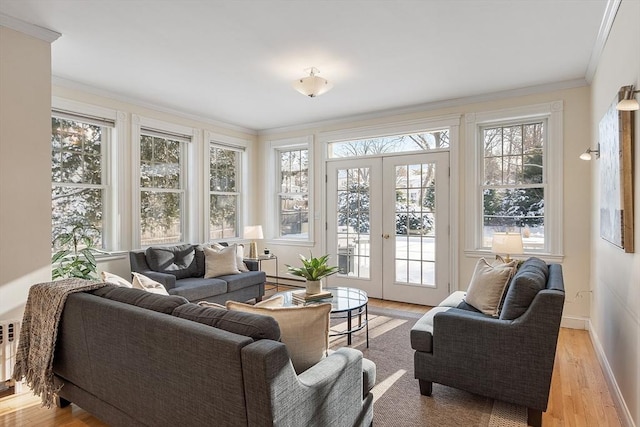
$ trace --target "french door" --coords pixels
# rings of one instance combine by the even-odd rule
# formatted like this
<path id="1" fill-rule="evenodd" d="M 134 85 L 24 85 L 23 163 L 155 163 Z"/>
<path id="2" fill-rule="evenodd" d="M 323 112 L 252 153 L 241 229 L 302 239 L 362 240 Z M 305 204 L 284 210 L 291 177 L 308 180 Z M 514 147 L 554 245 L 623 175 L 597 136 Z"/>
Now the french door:
<path id="1" fill-rule="evenodd" d="M 434 306 L 448 295 L 449 275 L 449 152 L 431 153 L 331 161 L 327 163 L 327 251 L 334 256 L 341 273 L 328 278 L 327 285 L 356 287 L 364 290 L 372 297 Z"/>

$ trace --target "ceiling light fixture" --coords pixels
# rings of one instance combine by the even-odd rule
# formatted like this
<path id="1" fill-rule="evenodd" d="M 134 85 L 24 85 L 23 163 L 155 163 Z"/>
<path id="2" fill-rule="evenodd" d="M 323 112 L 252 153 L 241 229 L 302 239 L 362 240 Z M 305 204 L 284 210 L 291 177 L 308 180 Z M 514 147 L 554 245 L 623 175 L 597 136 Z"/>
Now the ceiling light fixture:
<path id="1" fill-rule="evenodd" d="M 635 98 L 635 94 L 637 94 L 640 90 L 634 90 L 634 85 L 626 86 L 620 89 L 624 92 L 623 99 L 617 104 L 616 109 L 620 111 L 636 111 L 640 109 L 640 105 Z"/>
<path id="2" fill-rule="evenodd" d="M 333 84 L 328 82 L 327 80 L 317 75 L 319 72 L 318 68 L 313 67 L 304 70 L 309 72 L 309 76 L 297 79 L 292 84 L 293 88 L 302 94 L 313 98 L 328 92 L 333 86 Z"/>
<path id="3" fill-rule="evenodd" d="M 598 143 L 597 149 L 592 150 L 590 147 L 583 153 L 578 157 L 582 160 L 591 161 L 592 157 L 591 153 L 595 153 L 596 158 L 597 160 L 600 156 L 600 146 Z"/>

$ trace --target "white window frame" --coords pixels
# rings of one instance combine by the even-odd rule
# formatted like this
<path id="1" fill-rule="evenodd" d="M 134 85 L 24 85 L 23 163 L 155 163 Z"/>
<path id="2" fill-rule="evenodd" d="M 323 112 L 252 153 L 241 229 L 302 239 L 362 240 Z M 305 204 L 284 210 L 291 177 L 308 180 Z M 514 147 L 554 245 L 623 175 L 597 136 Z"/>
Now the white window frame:
<path id="1" fill-rule="evenodd" d="M 156 130 L 161 133 L 173 134 L 190 138 L 190 142 L 181 143 L 181 185 L 180 191 L 182 199 L 182 206 L 180 219 L 182 241 L 169 243 L 166 245 L 174 245 L 189 242 L 193 234 L 193 214 L 197 208 L 196 200 L 191 194 L 190 184 L 192 179 L 193 160 L 195 156 L 196 144 L 199 135 L 197 131 L 193 128 L 136 115 L 132 115 L 132 186 L 134 190 L 132 196 L 132 210 L 131 214 L 132 222 L 131 226 L 132 232 L 132 248 L 141 248 L 141 219 L 140 208 L 142 187 L 140 185 L 140 139 L 144 129 Z"/>
<path id="2" fill-rule="evenodd" d="M 236 194 L 238 198 L 237 206 L 236 219 L 237 231 L 238 235 L 233 238 L 225 238 L 220 240 L 229 242 L 230 241 L 242 240 L 242 231 L 247 221 L 247 215 L 245 207 L 248 204 L 246 199 L 248 192 L 248 165 L 250 146 L 250 141 L 243 139 L 206 131 L 204 149 L 206 151 L 203 157 L 204 161 L 202 165 L 205 185 L 203 193 L 205 194 L 202 212 L 204 212 L 203 225 L 203 229 L 204 241 L 212 241 L 209 230 L 210 214 L 210 196 L 214 193 L 210 189 L 210 173 L 209 169 L 210 159 L 210 147 L 214 146 L 219 148 L 231 150 L 239 152 L 236 181 Z"/>
<path id="3" fill-rule="evenodd" d="M 122 182 L 114 177 L 122 176 L 123 171 L 121 158 L 124 158 L 125 113 L 115 110 L 53 96 L 51 104 L 52 108 L 51 117 L 64 117 L 64 114 L 55 114 L 54 112 L 68 113 L 67 118 L 80 121 L 84 118 L 87 123 L 92 123 L 92 117 L 96 121 L 104 121 L 113 122 L 114 126 L 110 128 L 107 139 L 102 145 L 102 184 L 98 185 L 86 184 L 72 184 L 63 186 L 74 186 L 80 188 L 103 188 L 103 226 L 102 233 L 103 249 L 110 253 L 123 250 L 123 227 L 119 220 L 123 206 L 124 186 Z M 52 181 L 52 186 L 61 184 Z M 97 255 L 97 257 L 104 257 L 109 255 Z"/>
<path id="4" fill-rule="evenodd" d="M 315 233 L 314 228 L 315 219 L 314 208 L 314 170 L 313 137 L 310 135 L 300 137 L 276 140 L 269 141 L 270 154 L 267 159 L 269 163 L 265 169 L 275 171 L 270 176 L 269 188 L 271 188 L 272 195 L 268 200 L 268 210 L 270 218 L 266 227 L 266 235 L 271 237 L 268 242 L 276 244 L 280 242 L 284 244 L 291 245 L 307 246 L 311 247 L 315 245 L 314 240 Z M 308 161 L 309 165 L 308 176 L 308 192 L 307 194 L 309 206 L 309 223 L 308 234 L 306 238 L 299 238 L 288 236 L 280 236 L 280 197 L 283 193 L 281 192 L 280 181 L 281 166 L 280 163 L 280 153 L 283 151 L 302 150 L 308 150 Z"/>
<path id="5" fill-rule="evenodd" d="M 483 176 L 483 143 L 482 128 L 493 125 L 498 126 L 534 120 L 547 120 L 547 139 L 543 148 L 543 154 L 545 198 L 545 247 L 543 251 L 525 251 L 525 255 L 535 255 L 554 262 L 562 261 L 563 253 L 563 101 L 553 102 L 486 112 L 465 114 L 466 130 L 466 207 L 465 254 L 472 257 L 491 256 L 490 250 L 483 247 L 482 235 L 483 219 L 483 203 L 481 191 Z"/>

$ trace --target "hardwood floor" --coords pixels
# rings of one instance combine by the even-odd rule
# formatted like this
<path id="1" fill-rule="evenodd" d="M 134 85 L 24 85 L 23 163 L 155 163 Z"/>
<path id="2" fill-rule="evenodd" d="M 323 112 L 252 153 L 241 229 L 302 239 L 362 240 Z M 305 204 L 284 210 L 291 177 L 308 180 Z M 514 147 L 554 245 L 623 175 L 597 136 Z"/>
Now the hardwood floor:
<path id="1" fill-rule="evenodd" d="M 562 328 L 560 332 L 548 409 L 543 415 L 543 427 L 567 426 L 584 427 L 595 426 L 599 427 L 620 426 L 621 424 L 587 331 Z M 84 426 L 105 426 L 101 422 L 73 404 L 64 409 L 54 408 L 49 409 L 40 407 L 40 399 L 29 393 L 21 394 L 0 398 L 0 427 L 8 426 L 63 426 L 67 427 Z M 427 311 L 428 307 L 417 305 L 371 299 L 370 306 L 422 313 Z M 268 295 L 272 294 L 275 290 L 269 290 Z M 280 291 L 285 289 L 280 285 Z"/>

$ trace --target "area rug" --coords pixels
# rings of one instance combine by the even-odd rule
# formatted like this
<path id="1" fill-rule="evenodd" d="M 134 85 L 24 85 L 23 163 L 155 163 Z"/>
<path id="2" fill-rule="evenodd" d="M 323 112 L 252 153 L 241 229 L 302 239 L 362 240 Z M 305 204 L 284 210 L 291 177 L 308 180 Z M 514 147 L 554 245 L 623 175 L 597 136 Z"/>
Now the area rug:
<path id="1" fill-rule="evenodd" d="M 469 426 L 492 427 L 526 427 L 526 408 L 501 402 L 438 384 L 433 384 L 432 397 L 422 396 L 419 391 L 418 381 L 413 377 L 413 352 L 409 340 L 410 329 L 421 314 L 396 310 L 369 307 L 369 330 L 370 346 L 366 349 L 365 330 L 355 333 L 351 347 L 362 351 L 365 357 L 375 362 L 377 369 L 377 381 L 373 390 L 374 400 L 374 426 L 383 426 L 406 427 L 412 426 L 465 427 Z M 346 345 L 346 337 L 331 337 L 330 346 L 335 349 Z M 332 321 L 332 330 L 344 329 L 347 323 L 343 321 Z"/>

